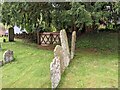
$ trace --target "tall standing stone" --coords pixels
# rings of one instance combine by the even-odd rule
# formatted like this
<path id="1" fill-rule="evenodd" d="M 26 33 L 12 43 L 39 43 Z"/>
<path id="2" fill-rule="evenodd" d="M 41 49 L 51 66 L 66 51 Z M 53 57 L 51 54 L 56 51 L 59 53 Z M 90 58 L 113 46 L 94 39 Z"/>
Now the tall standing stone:
<path id="1" fill-rule="evenodd" d="M 58 85 L 60 81 L 61 77 L 60 63 L 60 59 L 57 57 L 56 56 L 53 60 L 53 62 L 51 62 L 50 67 L 51 80 L 52 88 L 56 88 Z"/>
<path id="2" fill-rule="evenodd" d="M 11 26 L 11 28 L 9 28 L 8 32 L 9 42 L 15 41 L 14 40 L 14 30 Z"/>
<path id="3" fill-rule="evenodd" d="M 63 50 L 61 46 L 59 45 L 57 45 L 54 50 L 54 57 L 58 57 L 60 60 L 60 65 L 61 73 L 63 73 L 65 69 L 64 62 L 63 54 Z"/>
<path id="4" fill-rule="evenodd" d="M 70 54 L 69 50 L 68 39 L 66 33 L 66 31 L 64 29 L 60 31 L 60 35 L 61 45 L 63 50 L 63 54 L 65 62 L 64 63 L 64 64 L 66 68 L 69 64 L 70 60 Z"/>
<path id="5" fill-rule="evenodd" d="M 72 36 L 71 49 L 71 59 L 75 58 L 74 57 L 75 52 L 75 48 L 76 36 L 76 31 L 73 31 Z"/>

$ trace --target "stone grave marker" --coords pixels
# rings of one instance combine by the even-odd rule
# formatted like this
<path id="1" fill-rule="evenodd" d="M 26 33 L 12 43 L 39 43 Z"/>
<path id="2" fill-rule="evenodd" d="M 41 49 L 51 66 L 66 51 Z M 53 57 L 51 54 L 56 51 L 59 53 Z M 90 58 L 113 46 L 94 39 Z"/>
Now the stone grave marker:
<path id="1" fill-rule="evenodd" d="M 64 62 L 65 67 L 67 67 L 69 65 L 70 59 L 70 54 L 69 50 L 68 39 L 66 33 L 66 31 L 64 29 L 60 31 L 60 38 L 61 44 L 63 51 L 63 56 L 65 61 Z"/>
<path id="2" fill-rule="evenodd" d="M 9 42 L 15 41 L 14 40 L 14 30 L 11 26 L 11 28 L 9 28 L 8 32 L 8 36 Z"/>
<path id="3" fill-rule="evenodd" d="M 73 59 L 74 58 L 75 50 L 76 36 L 76 31 L 73 31 L 72 36 L 71 49 L 71 59 Z"/>
<path id="4" fill-rule="evenodd" d="M 10 62 L 14 59 L 13 52 L 14 51 L 8 50 L 6 51 L 5 51 L 3 55 L 3 59 L 5 62 L 6 63 Z"/>
<path id="5" fill-rule="evenodd" d="M 63 73 L 65 69 L 64 60 L 63 55 L 63 51 L 61 46 L 60 45 L 56 45 L 55 49 L 54 50 L 54 57 L 58 57 L 60 59 L 60 63 L 61 73 Z"/>
<path id="6" fill-rule="evenodd" d="M 0 61 L 0 66 L 3 66 L 3 61 Z"/>
<path id="7" fill-rule="evenodd" d="M 60 81 L 61 77 L 60 63 L 60 59 L 57 57 L 56 56 L 53 60 L 53 62 L 51 62 L 50 67 L 51 80 L 52 88 L 56 88 L 58 85 Z"/>
<path id="8" fill-rule="evenodd" d="M 0 43 L 0 51 L 2 51 L 2 43 Z"/>

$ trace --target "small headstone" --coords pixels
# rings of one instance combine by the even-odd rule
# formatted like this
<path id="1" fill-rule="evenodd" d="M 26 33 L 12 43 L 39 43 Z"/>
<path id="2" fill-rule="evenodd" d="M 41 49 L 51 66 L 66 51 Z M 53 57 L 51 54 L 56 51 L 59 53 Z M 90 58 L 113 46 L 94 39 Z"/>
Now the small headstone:
<path id="1" fill-rule="evenodd" d="M 2 44 L 0 42 L 0 52 L 2 49 Z"/>
<path id="2" fill-rule="evenodd" d="M 71 49 L 71 59 L 75 58 L 74 57 L 75 52 L 75 48 L 76 36 L 76 31 L 73 31 L 72 36 Z"/>
<path id="3" fill-rule="evenodd" d="M 3 42 L 6 42 L 6 39 L 3 39 Z"/>
<path id="4" fill-rule="evenodd" d="M 3 55 L 3 59 L 5 62 L 6 63 L 10 62 L 14 59 L 13 55 L 13 51 L 9 50 L 8 50 L 6 51 L 5 51 Z"/>
<path id="5" fill-rule="evenodd" d="M 60 45 L 56 45 L 55 49 L 54 50 L 54 57 L 58 57 L 60 59 L 60 63 L 61 73 L 63 73 L 65 69 L 64 60 L 63 55 L 63 51 L 61 46 Z"/>
<path id="6" fill-rule="evenodd" d="M 3 61 L 0 61 L 0 66 L 3 66 Z"/>
<path id="7" fill-rule="evenodd" d="M 60 31 L 60 37 L 61 45 L 63 50 L 63 54 L 65 62 L 64 63 L 66 67 L 69 65 L 70 59 L 70 55 L 69 48 L 67 34 L 66 36 L 66 31 L 64 29 Z"/>
<path id="8" fill-rule="evenodd" d="M 50 67 L 51 80 L 52 88 L 56 88 L 58 85 L 60 81 L 61 77 L 60 65 L 60 61 L 58 57 L 55 57 L 53 60 L 53 62 L 51 62 Z"/>
<path id="9" fill-rule="evenodd" d="M 11 28 L 9 28 L 8 32 L 9 42 L 15 41 L 14 40 L 14 30 L 11 26 Z"/>

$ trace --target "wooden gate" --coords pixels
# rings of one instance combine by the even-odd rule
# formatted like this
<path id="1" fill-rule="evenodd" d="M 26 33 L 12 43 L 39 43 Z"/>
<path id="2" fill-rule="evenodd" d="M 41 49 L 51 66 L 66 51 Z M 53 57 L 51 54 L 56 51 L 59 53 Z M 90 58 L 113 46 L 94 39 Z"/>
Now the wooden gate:
<path id="1" fill-rule="evenodd" d="M 37 41 L 39 45 L 42 44 L 47 44 L 45 45 L 54 44 L 60 44 L 60 34 L 55 32 L 45 32 L 43 33 L 37 33 Z"/>

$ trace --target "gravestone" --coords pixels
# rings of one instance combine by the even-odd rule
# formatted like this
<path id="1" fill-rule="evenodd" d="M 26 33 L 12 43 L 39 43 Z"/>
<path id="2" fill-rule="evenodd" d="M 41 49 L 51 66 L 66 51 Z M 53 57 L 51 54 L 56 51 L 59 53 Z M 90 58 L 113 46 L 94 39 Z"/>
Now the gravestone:
<path id="1" fill-rule="evenodd" d="M 14 40 L 14 30 L 11 26 L 11 28 L 9 28 L 8 33 L 9 42 L 15 41 Z"/>
<path id="2" fill-rule="evenodd" d="M 55 49 L 54 50 L 54 57 L 58 57 L 60 60 L 60 65 L 61 73 L 63 73 L 65 69 L 64 60 L 63 55 L 63 51 L 61 46 L 60 45 L 56 45 Z"/>
<path id="3" fill-rule="evenodd" d="M 3 59 L 5 62 L 6 63 L 10 62 L 14 59 L 13 55 L 13 51 L 9 50 L 8 50 L 6 51 L 5 51 L 3 55 Z"/>
<path id="4" fill-rule="evenodd" d="M 68 39 L 66 33 L 66 31 L 64 29 L 60 31 L 60 37 L 61 45 L 63 50 L 64 64 L 66 68 L 69 64 L 70 60 L 70 55 L 68 43 Z"/>
<path id="5" fill-rule="evenodd" d="M 6 39 L 3 39 L 3 42 L 6 42 Z"/>
<path id="6" fill-rule="evenodd" d="M 56 88 L 58 85 L 60 81 L 61 77 L 60 63 L 60 59 L 57 57 L 56 56 L 53 60 L 53 62 L 51 62 L 50 67 L 51 80 L 52 88 Z"/>
<path id="7" fill-rule="evenodd" d="M 0 66 L 3 66 L 3 61 L 0 61 Z"/>
<path id="8" fill-rule="evenodd" d="M 71 59 L 75 58 L 74 57 L 75 52 L 75 48 L 76 36 L 76 31 L 73 31 L 72 36 L 71 49 Z"/>
<path id="9" fill-rule="evenodd" d="M 0 43 L 0 52 L 2 49 L 2 43 Z"/>

